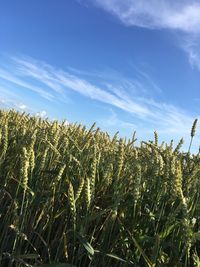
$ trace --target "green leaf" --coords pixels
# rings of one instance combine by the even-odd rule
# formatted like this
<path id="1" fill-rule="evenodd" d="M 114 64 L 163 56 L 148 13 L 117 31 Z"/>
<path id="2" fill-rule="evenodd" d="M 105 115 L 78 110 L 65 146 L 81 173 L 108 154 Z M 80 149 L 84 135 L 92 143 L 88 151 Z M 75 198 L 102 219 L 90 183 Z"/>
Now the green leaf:
<path id="1" fill-rule="evenodd" d="M 95 250 L 95 253 L 99 253 L 103 255 L 104 256 L 106 256 L 114 259 L 118 261 L 120 261 L 126 263 L 134 263 L 130 261 L 126 261 L 126 260 L 121 258 L 114 254 L 106 253 L 102 252 L 98 250 Z"/>
<path id="2" fill-rule="evenodd" d="M 160 239 L 164 239 L 170 235 L 172 233 L 176 226 L 175 222 L 173 225 L 167 227 L 167 225 L 164 230 L 164 231 L 160 233 Z"/>
<path id="3" fill-rule="evenodd" d="M 82 236 L 78 233 L 76 231 L 76 235 L 79 240 L 89 254 L 92 256 L 94 255 L 94 250 L 92 246 L 90 244 L 86 239 L 86 238 Z"/>
<path id="4" fill-rule="evenodd" d="M 114 254 L 108 254 L 110 253 L 106 254 L 105 255 L 111 258 L 115 259 L 119 261 L 121 261 L 125 263 L 127 263 L 127 261 L 121 258 Z"/>

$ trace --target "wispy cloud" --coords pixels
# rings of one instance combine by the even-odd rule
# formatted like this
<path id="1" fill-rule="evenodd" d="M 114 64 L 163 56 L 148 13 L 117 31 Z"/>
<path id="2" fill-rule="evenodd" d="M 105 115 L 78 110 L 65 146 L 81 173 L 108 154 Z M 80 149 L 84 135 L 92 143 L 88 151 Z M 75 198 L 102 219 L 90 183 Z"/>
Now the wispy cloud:
<path id="1" fill-rule="evenodd" d="M 153 0 L 139 0 L 141 1 L 133 0 L 128 0 L 124 1 L 118 0 L 85 0 L 96 4 L 96 6 L 100 7 L 109 12 L 119 19 L 122 23 L 128 26 L 134 26 L 141 27 L 149 29 L 164 29 L 169 30 L 177 33 L 180 40 L 179 45 L 186 53 L 188 56 L 189 61 L 192 67 L 196 67 L 200 70 L 200 6 L 200 0 L 178 0 L 174 1 L 168 0 L 159 0 L 161 1 Z"/>
<path id="2" fill-rule="evenodd" d="M 136 124 L 119 119 L 116 113 L 117 112 L 114 112 L 112 108 L 108 110 L 110 114 L 110 115 L 105 118 L 103 118 L 100 122 L 102 125 L 110 127 L 108 126 L 118 126 L 119 128 L 123 128 L 128 129 L 132 131 L 134 131 L 138 126 Z"/>
<path id="3" fill-rule="evenodd" d="M 200 72 L 200 35 L 193 35 L 195 36 L 189 35 L 191 36 L 185 36 L 182 40 L 181 46 L 187 54 L 188 56 L 189 62 L 192 67 L 193 68 L 197 68 Z"/>
<path id="4" fill-rule="evenodd" d="M 102 102 L 115 106 L 125 111 L 130 112 L 137 115 L 142 117 L 149 115 L 149 110 L 144 106 L 130 98 L 128 96 L 122 95 L 122 91 L 114 94 L 95 85 L 91 83 L 84 79 L 82 79 L 75 75 L 66 71 L 56 69 L 49 65 L 45 63 L 36 61 L 32 59 L 26 59 L 12 58 L 17 66 L 18 71 L 20 75 L 28 76 L 35 79 L 44 84 L 61 96 L 67 94 L 67 90 L 71 90 L 90 98 Z"/>
<path id="5" fill-rule="evenodd" d="M 131 25 L 153 29 L 168 28 L 166 29 L 179 30 L 185 32 L 200 32 L 200 4 L 199 0 L 193 0 L 189 1 L 185 0 L 178 0 L 174 1 L 168 0 L 148 0 L 150 1 L 142 0 L 139 1 L 135 0 L 129 0 L 125 1 L 117 0 L 93 0 L 97 5 L 103 8 L 119 18 L 123 23 L 127 25 Z"/>
<path id="6" fill-rule="evenodd" d="M 11 74 L 11 71 L 9 72 L 1 68 L 0 69 L 0 78 L 11 83 L 28 90 L 30 90 L 38 94 L 42 97 L 48 100 L 52 100 L 54 98 L 53 95 L 46 91 L 42 89 L 32 85 L 31 84 L 26 82 L 22 79 L 18 77 L 14 74 Z"/>

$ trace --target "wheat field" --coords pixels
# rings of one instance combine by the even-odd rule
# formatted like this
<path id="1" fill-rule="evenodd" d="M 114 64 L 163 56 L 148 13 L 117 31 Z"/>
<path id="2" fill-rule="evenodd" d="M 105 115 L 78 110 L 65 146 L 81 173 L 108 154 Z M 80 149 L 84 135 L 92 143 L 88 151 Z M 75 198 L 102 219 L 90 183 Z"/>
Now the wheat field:
<path id="1" fill-rule="evenodd" d="M 0 266 L 4 267 L 39 266 L 78 266 L 82 267 L 141 266 L 151 267 L 156 266 L 200 266 L 200 155 L 187 152 L 179 152 L 183 143 L 182 138 L 177 145 L 161 143 L 156 132 L 154 140 L 136 145 L 136 133 L 128 140 L 119 138 L 117 134 L 113 137 L 102 131 L 94 125 L 89 129 L 81 125 L 53 122 L 12 110 L 8 111 L 1 110 L 0 115 Z M 190 147 L 195 136 L 197 120 L 195 120 L 191 130 Z"/>

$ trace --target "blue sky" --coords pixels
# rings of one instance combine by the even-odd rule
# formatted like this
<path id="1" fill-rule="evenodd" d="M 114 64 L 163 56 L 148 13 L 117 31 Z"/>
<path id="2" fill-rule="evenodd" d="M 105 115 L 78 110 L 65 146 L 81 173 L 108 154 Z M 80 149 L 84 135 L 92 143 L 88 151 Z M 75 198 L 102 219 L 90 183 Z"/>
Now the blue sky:
<path id="1" fill-rule="evenodd" d="M 130 137 L 135 129 L 140 140 L 152 138 L 154 130 L 158 131 L 160 139 L 168 141 L 174 139 L 176 143 L 181 137 L 185 138 L 187 146 L 193 120 L 199 117 L 200 89 L 200 1 L 173 0 L 76 0 L 43 1 L 35 0 L 10 0 L 4 1 L 0 0 L 0 106 L 4 108 L 12 107 L 52 119 L 67 120 L 71 122 L 81 122 L 89 127 L 95 120 L 98 126 L 112 134 L 119 130 L 121 136 Z M 194 146 L 199 147 L 200 138 L 198 134 Z"/>

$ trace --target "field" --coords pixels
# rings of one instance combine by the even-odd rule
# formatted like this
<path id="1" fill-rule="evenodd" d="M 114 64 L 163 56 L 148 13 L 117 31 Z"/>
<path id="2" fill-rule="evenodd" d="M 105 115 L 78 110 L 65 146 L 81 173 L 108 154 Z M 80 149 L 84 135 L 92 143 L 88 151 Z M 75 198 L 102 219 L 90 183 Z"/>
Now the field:
<path id="1" fill-rule="evenodd" d="M 112 138 L 106 133 L 93 126 L 89 129 L 81 125 L 53 122 L 13 111 L 0 111 L 0 266 L 64 266 L 98 267 L 125 266 L 200 266 L 200 155 L 180 152 L 183 139 L 174 148 L 173 141 L 169 144 L 161 143 L 155 131 L 155 141 L 143 142 L 136 146 L 136 133 L 131 140 L 120 139 L 117 134 Z M 191 132 L 191 146 L 195 133 L 197 120 L 195 120 Z M 55 263 L 64 263 L 60 265 Z"/>

